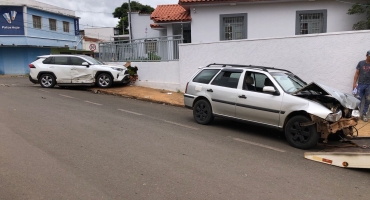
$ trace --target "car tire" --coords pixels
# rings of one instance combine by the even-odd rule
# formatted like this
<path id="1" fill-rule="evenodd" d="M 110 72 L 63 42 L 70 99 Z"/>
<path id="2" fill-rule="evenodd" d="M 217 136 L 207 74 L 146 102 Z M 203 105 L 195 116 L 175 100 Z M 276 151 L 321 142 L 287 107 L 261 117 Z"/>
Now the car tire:
<path id="1" fill-rule="evenodd" d="M 213 115 L 211 106 L 209 102 L 203 99 L 198 101 L 194 104 L 193 111 L 193 116 L 195 120 L 197 123 L 205 125 L 210 123 L 213 121 L 214 117 Z"/>
<path id="2" fill-rule="evenodd" d="M 96 81 L 97 81 L 97 85 L 102 88 L 107 88 L 112 86 L 113 81 L 112 77 L 108 74 L 106 73 L 103 73 L 99 74 Z"/>
<path id="3" fill-rule="evenodd" d="M 53 88 L 55 86 L 56 82 L 55 77 L 51 74 L 42 74 L 39 79 L 40 85 L 45 88 Z"/>
<path id="4" fill-rule="evenodd" d="M 316 146 L 320 138 L 320 137 L 316 130 L 316 126 L 315 125 L 307 126 L 300 126 L 300 123 L 308 122 L 312 121 L 312 120 L 305 116 L 300 115 L 290 118 L 285 127 L 285 135 L 287 140 L 290 145 L 296 148 L 303 149 L 307 149 L 312 148 Z"/>

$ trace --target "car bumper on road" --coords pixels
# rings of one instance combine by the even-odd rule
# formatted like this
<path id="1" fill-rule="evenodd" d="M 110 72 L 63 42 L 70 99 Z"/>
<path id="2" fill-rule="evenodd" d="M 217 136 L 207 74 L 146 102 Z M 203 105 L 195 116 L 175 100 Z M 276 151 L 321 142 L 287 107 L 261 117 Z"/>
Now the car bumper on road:
<path id="1" fill-rule="evenodd" d="M 37 84 L 38 82 L 38 80 L 36 79 L 34 79 L 30 76 L 29 75 L 29 79 L 32 83 Z"/>

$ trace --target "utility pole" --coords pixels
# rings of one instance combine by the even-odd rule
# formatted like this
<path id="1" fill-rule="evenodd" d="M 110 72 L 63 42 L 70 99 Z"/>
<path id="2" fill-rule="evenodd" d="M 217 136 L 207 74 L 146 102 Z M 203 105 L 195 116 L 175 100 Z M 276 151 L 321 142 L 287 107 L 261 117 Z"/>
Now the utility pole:
<path id="1" fill-rule="evenodd" d="M 128 0 L 129 14 L 129 31 L 130 43 L 132 43 L 132 30 L 131 15 L 131 9 L 130 0 Z"/>

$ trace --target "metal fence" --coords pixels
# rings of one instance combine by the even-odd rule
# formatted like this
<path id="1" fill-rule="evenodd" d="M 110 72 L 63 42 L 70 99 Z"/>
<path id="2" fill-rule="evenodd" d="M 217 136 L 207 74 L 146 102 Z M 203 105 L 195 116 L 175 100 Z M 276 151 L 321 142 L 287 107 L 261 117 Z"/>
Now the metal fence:
<path id="1" fill-rule="evenodd" d="M 139 61 L 143 62 L 148 61 L 170 61 L 179 59 L 179 44 L 183 43 L 183 39 L 182 35 L 177 35 L 173 36 L 169 36 L 152 38 L 148 38 L 133 40 L 130 44 L 130 41 L 126 40 L 110 42 L 103 43 L 99 43 L 99 59 L 104 62 L 114 62 L 135 61 Z"/>

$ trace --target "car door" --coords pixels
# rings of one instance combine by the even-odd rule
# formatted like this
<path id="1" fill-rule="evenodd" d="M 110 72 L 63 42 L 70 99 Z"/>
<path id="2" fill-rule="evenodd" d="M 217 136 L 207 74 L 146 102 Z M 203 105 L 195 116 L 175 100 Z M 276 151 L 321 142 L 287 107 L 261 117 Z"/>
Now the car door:
<path id="1" fill-rule="evenodd" d="M 71 66 L 69 65 L 69 61 L 67 56 L 53 56 L 51 61 L 50 62 L 49 67 L 51 72 L 52 71 L 54 73 L 57 79 L 55 80 L 59 83 L 71 83 L 71 75 L 70 70 L 71 72 Z"/>
<path id="2" fill-rule="evenodd" d="M 206 95 L 211 101 L 213 112 L 214 114 L 231 117 L 235 117 L 235 106 L 236 100 L 238 93 L 237 87 L 239 82 L 240 77 L 243 71 L 242 69 L 234 69 L 226 68 L 221 70 L 221 71 L 208 86 L 206 91 Z"/>
<path id="3" fill-rule="evenodd" d="M 85 66 L 81 63 L 88 62 L 83 59 L 78 57 L 70 57 L 71 71 L 72 83 L 77 83 L 81 84 L 86 83 L 93 83 L 94 81 L 93 71 L 93 67 L 89 66 Z"/>
<path id="4" fill-rule="evenodd" d="M 283 96 L 283 92 L 280 92 L 273 81 L 265 74 L 263 73 L 251 71 L 246 71 L 244 75 L 244 81 L 243 88 L 239 89 L 238 96 L 236 103 L 236 117 L 246 120 L 260 123 L 274 126 L 278 126 L 281 111 L 282 100 Z M 266 86 L 270 86 L 274 87 L 277 92 L 273 93 L 264 92 L 262 88 Z"/>

